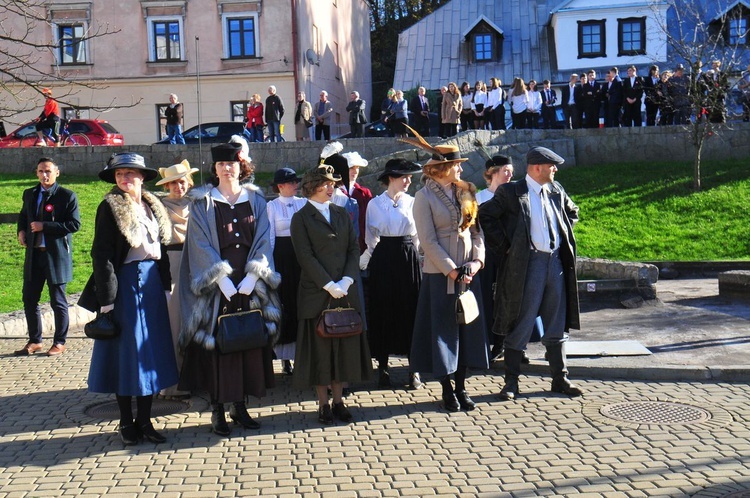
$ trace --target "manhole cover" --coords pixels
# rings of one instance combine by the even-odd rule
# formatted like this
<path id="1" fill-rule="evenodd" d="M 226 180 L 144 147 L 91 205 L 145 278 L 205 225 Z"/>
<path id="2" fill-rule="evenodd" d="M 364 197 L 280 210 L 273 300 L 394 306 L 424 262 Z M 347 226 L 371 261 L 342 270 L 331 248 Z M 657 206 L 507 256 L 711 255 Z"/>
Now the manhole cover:
<path id="1" fill-rule="evenodd" d="M 583 414 L 588 418 L 599 423 L 638 430 L 671 430 L 676 431 L 693 430 L 711 430 L 728 425 L 732 420 L 732 416 L 725 410 L 709 403 L 702 403 L 698 400 L 688 401 L 651 398 L 642 398 L 637 400 L 627 401 L 621 398 L 615 399 L 600 398 L 591 402 L 586 402 L 583 407 Z"/>
<path id="2" fill-rule="evenodd" d="M 709 487 L 693 495 L 693 498 L 750 498 L 750 489 L 747 488 L 747 483 L 733 483 L 721 484 Z"/>
<path id="3" fill-rule="evenodd" d="M 649 424 L 689 424 L 705 422 L 711 418 L 710 412 L 700 408 L 679 403 L 655 401 L 648 401 L 644 402 L 626 402 L 607 405 L 601 409 L 602 415 L 619 421 Z"/>
<path id="4" fill-rule="evenodd" d="M 110 420 L 118 420 L 120 416 L 118 406 L 116 401 L 109 401 L 88 406 L 84 411 L 85 415 L 95 419 Z M 177 400 L 154 399 L 152 406 L 152 417 L 157 417 L 181 413 L 188 410 L 190 403 Z M 132 404 L 134 414 L 137 412 L 135 399 Z"/>

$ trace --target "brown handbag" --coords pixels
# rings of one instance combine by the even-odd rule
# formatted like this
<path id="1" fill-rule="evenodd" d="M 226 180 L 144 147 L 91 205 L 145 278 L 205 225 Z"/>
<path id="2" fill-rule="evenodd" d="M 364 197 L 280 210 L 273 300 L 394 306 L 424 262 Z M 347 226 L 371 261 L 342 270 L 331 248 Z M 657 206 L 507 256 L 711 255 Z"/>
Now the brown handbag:
<path id="1" fill-rule="evenodd" d="M 317 335 L 322 338 L 343 338 L 355 336 L 361 334 L 363 330 L 361 315 L 352 307 L 347 300 L 347 307 L 330 308 L 331 299 L 329 299 L 327 307 L 321 314 L 317 322 L 316 331 Z"/>

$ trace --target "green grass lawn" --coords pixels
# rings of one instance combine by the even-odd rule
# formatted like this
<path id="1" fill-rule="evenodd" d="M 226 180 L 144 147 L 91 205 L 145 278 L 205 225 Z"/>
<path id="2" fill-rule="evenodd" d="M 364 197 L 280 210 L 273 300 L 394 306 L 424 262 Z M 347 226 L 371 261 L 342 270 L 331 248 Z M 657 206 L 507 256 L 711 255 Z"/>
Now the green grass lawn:
<path id="1" fill-rule="evenodd" d="M 621 164 L 601 166 L 566 168 L 557 174 L 556 179 L 561 182 L 580 209 L 580 220 L 575 229 L 580 256 L 630 261 L 652 261 L 667 260 L 684 261 L 749 259 L 750 255 L 750 227 L 746 210 L 750 204 L 750 169 L 747 161 L 724 161 L 703 163 L 702 192 L 692 191 L 692 164 L 677 163 Z"/>
<path id="2" fill-rule="evenodd" d="M 617 164 L 588 167 L 574 167 L 561 170 L 556 176 L 580 208 L 580 219 L 576 231 L 580 256 L 632 261 L 669 260 L 693 261 L 698 260 L 737 260 L 750 258 L 750 224 L 746 213 L 750 202 L 750 169 L 746 161 L 704 162 L 703 169 L 703 191 L 696 193 L 692 191 L 692 165 L 687 163 Z M 110 187 L 94 177 L 72 177 L 60 176 L 60 183 L 78 193 L 83 223 L 80 232 L 74 235 L 74 281 L 67 286 L 70 293 L 80 292 L 90 274 L 89 252 L 93 235 L 93 222 L 97 205 Z M 17 241 L 15 224 L 0 224 L 0 313 L 22 308 L 21 293 L 24 252 Z M 14 213 L 20 211 L 22 191 L 36 184 L 34 176 L 0 175 L 0 213 Z M 270 184 L 272 173 L 257 174 L 256 183 L 264 186 Z"/>

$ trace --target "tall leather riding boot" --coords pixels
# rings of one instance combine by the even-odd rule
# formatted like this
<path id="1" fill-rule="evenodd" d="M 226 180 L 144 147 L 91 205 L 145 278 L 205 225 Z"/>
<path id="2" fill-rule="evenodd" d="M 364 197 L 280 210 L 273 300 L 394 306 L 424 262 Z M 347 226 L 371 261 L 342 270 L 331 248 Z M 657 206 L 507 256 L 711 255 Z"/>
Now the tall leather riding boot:
<path id="1" fill-rule="evenodd" d="M 225 413 L 223 403 L 212 402 L 212 410 L 211 421 L 212 431 L 217 435 L 226 437 L 230 435 L 230 430 L 225 417 Z"/>
<path id="2" fill-rule="evenodd" d="M 501 400 L 514 400 L 520 392 L 518 382 L 521 371 L 521 365 L 523 357 L 523 351 L 515 350 L 506 348 L 504 352 L 505 376 L 505 384 L 499 395 Z"/>
<path id="3" fill-rule="evenodd" d="M 582 390 L 570 382 L 567 377 L 568 372 L 566 364 L 565 343 L 559 343 L 546 346 L 548 359 L 552 376 L 551 391 L 568 395 L 569 396 L 578 396 L 582 395 Z"/>
<path id="4" fill-rule="evenodd" d="M 459 405 L 458 400 L 455 394 L 451 381 L 450 376 L 446 376 L 441 379 L 442 392 L 442 396 L 444 404 L 445 409 L 450 412 L 455 412 L 459 410 Z"/>

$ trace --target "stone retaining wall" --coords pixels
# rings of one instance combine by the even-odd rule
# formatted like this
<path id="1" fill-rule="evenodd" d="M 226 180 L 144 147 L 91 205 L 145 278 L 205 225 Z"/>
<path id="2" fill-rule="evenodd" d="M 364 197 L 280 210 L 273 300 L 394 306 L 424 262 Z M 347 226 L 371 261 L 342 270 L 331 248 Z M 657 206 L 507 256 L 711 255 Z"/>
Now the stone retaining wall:
<path id="1" fill-rule="evenodd" d="M 553 149 L 566 159 L 564 167 L 624 162 L 692 161 L 693 153 L 688 130 L 675 126 L 605 129 L 557 130 L 511 130 L 498 132 L 480 131 L 468 131 L 444 142 L 457 143 L 463 155 L 469 159 L 464 165 L 464 178 L 483 187 L 482 173 L 485 157 L 476 144 L 480 141 L 490 155 L 501 153 L 512 157 L 518 176 L 523 172 L 525 155 L 531 145 L 543 145 Z M 38 158 L 43 155 L 52 155 L 69 175 L 94 174 L 99 171 L 113 152 L 127 150 L 142 154 L 150 166 L 162 167 L 187 159 L 196 167 L 207 169 L 210 164 L 210 144 L 204 144 L 201 151 L 197 145 L 129 145 L 125 147 L 0 148 L 0 172 L 25 173 L 33 171 Z M 286 165 L 300 172 L 317 164 L 322 142 L 286 142 L 277 143 L 251 144 L 251 154 L 258 170 L 272 172 Z M 424 152 L 415 153 L 414 147 L 389 138 L 342 139 L 345 150 L 356 150 L 373 162 L 363 173 L 361 182 L 380 191 L 375 178 L 388 159 L 402 155 L 410 159 L 423 161 L 428 158 Z M 703 157 L 714 159 L 733 159 L 750 157 L 750 123 L 733 123 L 731 128 L 722 128 L 706 141 Z M 435 138 L 429 138 L 432 143 L 443 142 Z"/>
<path id="2" fill-rule="evenodd" d="M 657 298 L 656 291 L 656 285 L 659 275 L 659 270 L 655 265 L 635 262 L 621 262 L 603 259 L 585 258 L 577 258 L 577 269 L 579 281 L 579 292 L 581 299 L 596 300 L 600 298 L 602 294 L 616 294 L 622 304 L 628 307 L 641 303 L 645 300 L 652 300 Z"/>

